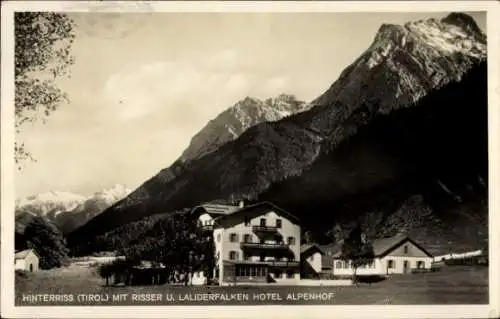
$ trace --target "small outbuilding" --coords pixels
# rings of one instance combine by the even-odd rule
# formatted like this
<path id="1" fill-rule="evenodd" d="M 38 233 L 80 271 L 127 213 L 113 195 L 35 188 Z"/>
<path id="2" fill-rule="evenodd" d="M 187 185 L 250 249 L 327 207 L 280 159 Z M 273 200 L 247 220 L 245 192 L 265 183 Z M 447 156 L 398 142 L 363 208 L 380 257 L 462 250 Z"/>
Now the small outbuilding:
<path id="1" fill-rule="evenodd" d="M 39 270 L 39 260 L 40 258 L 37 252 L 33 249 L 27 249 L 15 253 L 15 269 L 18 270 L 24 270 L 30 272 L 35 272 Z"/>

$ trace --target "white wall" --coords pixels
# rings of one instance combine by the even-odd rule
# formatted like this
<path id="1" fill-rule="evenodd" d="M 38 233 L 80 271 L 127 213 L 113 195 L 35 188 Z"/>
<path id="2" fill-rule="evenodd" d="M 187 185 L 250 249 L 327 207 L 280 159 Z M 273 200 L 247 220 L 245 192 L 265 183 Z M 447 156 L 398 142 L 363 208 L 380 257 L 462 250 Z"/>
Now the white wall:
<path id="1" fill-rule="evenodd" d="M 408 269 L 412 269 L 417 268 L 418 261 L 423 262 L 424 266 L 421 268 L 431 268 L 431 264 L 433 259 L 429 257 L 414 257 L 392 256 L 387 256 L 382 259 L 383 268 L 389 274 L 404 274 L 404 262 L 407 261 L 408 263 Z M 392 259 L 394 267 L 390 269 L 387 269 L 387 265 L 390 259 L 391 261 Z"/>
<path id="2" fill-rule="evenodd" d="M 315 253 L 308 257 L 307 257 L 306 261 L 309 263 L 316 273 L 320 273 L 322 269 L 322 254 L 318 252 L 315 252 Z"/>
<path id="3" fill-rule="evenodd" d="M 240 247 L 240 243 L 243 242 L 244 235 L 248 234 L 253 242 L 258 243 L 260 239 L 252 230 L 252 226 L 260 226 L 260 218 L 266 218 L 266 226 L 274 226 L 277 218 L 282 219 L 282 228 L 277 231 L 282 234 L 285 243 L 288 236 L 293 236 L 295 239 L 295 244 L 290 246 L 290 248 L 294 254 L 296 261 L 300 260 L 300 226 L 294 224 L 284 217 L 279 215 L 275 211 L 270 211 L 267 213 L 250 220 L 250 225 L 245 227 L 244 223 L 243 216 L 241 222 L 236 225 L 221 232 L 221 259 L 229 260 L 230 251 L 236 251 L 238 254 L 238 260 L 243 260 L 243 253 Z M 239 239 L 235 242 L 231 242 L 230 237 L 231 233 L 236 233 Z M 276 241 L 270 240 L 266 240 L 266 243 L 273 243 Z M 214 232 L 216 244 L 217 248 L 217 237 Z M 254 256 L 257 261 L 259 256 Z"/>
<path id="4" fill-rule="evenodd" d="M 450 259 L 459 259 L 471 257 L 476 256 L 478 256 L 482 254 L 482 250 L 475 250 L 477 251 L 472 251 L 464 253 L 456 254 L 458 253 L 452 253 L 444 255 L 434 257 L 434 261 L 440 261 Z"/>
<path id="5" fill-rule="evenodd" d="M 26 270 L 25 264 L 25 260 L 23 259 L 16 259 L 15 262 L 15 269 L 24 270 Z"/>
<path id="6" fill-rule="evenodd" d="M 222 282 L 223 274 L 223 241 L 222 239 L 225 235 L 225 229 L 221 228 L 216 228 L 213 232 L 213 237 L 215 249 L 215 259 L 216 257 L 215 263 L 219 270 L 219 276 L 217 278 L 220 284 Z M 215 268 L 214 270 L 214 278 L 215 276 Z"/>
<path id="7" fill-rule="evenodd" d="M 213 225 L 213 220 L 212 215 L 211 217 L 208 213 L 204 213 L 200 215 L 198 219 L 200 221 L 201 225 Z"/>
<path id="8" fill-rule="evenodd" d="M 404 274 L 404 261 L 408 261 L 408 268 L 410 272 L 412 268 L 417 268 L 417 262 L 421 260 L 424 264 L 424 268 L 431 268 L 432 258 L 426 257 L 412 257 L 390 256 L 386 256 L 381 259 L 378 258 L 374 260 L 374 267 L 362 267 L 357 269 L 356 274 L 359 275 L 373 275 L 396 274 Z M 338 260 L 334 260 L 333 275 L 353 275 L 353 268 L 338 268 Z M 389 260 L 393 260 L 394 267 L 390 269 L 387 269 L 387 265 Z"/>
<path id="9" fill-rule="evenodd" d="M 21 259 L 16 259 L 15 262 L 15 269 L 25 270 L 26 271 L 30 271 L 30 265 L 32 265 L 33 272 L 35 272 L 39 270 L 39 259 L 37 255 L 31 251 L 25 258 Z"/>
<path id="10" fill-rule="evenodd" d="M 370 275 L 381 274 L 385 273 L 383 266 L 380 259 L 375 259 L 371 267 L 365 266 L 367 267 L 361 267 L 356 270 L 356 275 Z M 340 276 L 349 275 L 353 275 L 354 269 L 349 266 L 349 268 L 345 268 L 343 267 L 339 268 L 339 262 L 342 266 L 346 263 L 336 258 L 333 263 L 333 267 L 332 271 L 334 275 L 342 275 Z"/>
<path id="11" fill-rule="evenodd" d="M 202 270 L 194 273 L 193 274 L 189 281 L 189 284 L 197 286 L 200 285 L 206 285 L 207 283 L 207 278 Z"/>
<path id="12" fill-rule="evenodd" d="M 423 263 L 423 268 L 431 268 L 431 264 L 434 258 L 428 256 L 426 253 L 409 241 L 408 241 L 397 247 L 388 254 L 382 258 L 376 258 L 375 261 L 374 267 L 363 267 L 357 269 L 356 273 L 360 275 L 389 274 L 404 274 L 404 262 L 408 261 L 408 272 L 411 273 L 411 269 L 417 268 L 417 265 L 419 261 Z M 333 275 L 353 275 L 353 268 L 338 268 L 337 260 L 334 261 Z M 393 267 L 389 269 L 387 268 L 389 260 L 393 260 Z"/>
<path id="13" fill-rule="evenodd" d="M 260 226 L 260 218 L 266 218 L 266 226 L 276 226 L 276 219 L 281 219 L 282 225 L 278 231 L 283 236 L 283 240 L 286 244 L 288 236 L 293 236 L 295 239 L 295 244 L 289 246 L 294 255 L 294 260 L 299 261 L 300 259 L 300 226 L 292 222 L 285 217 L 270 209 L 268 212 L 256 217 L 252 218 L 249 225 L 245 226 L 243 213 L 241 216 L 241 221 L 237 224 L 230 228 L 225 229 L 219 228 L 214 229 L 214 236 L 216 255 L 219 251 L 220 258 L 218 263 L 220 271 L 220 278 L 223 278 L 223 271 L 222 260 L 230 260 L 230 251 L 237 251 L 237 260 L 243 260 L 243 251 L 239 245 L 243 241 L 246 234 L 250 235 L 251 241 L 255 243 L 260 243 L 260 238 L 252 231 L 252 226 Z M 236 233 L 238 237 L 236 242 L 231 242 L 230 237 L 232 233 Z M 259 256 L 252 256 L 251 260 L 259 261 Z M 275 240 L 266 240 L 265 243 L 275 243 Z M 272 260 L 274 257 L 269 257 L 265 260 Z M 300 274 L 298 274 L 298 278 L 300 278 Z"/>

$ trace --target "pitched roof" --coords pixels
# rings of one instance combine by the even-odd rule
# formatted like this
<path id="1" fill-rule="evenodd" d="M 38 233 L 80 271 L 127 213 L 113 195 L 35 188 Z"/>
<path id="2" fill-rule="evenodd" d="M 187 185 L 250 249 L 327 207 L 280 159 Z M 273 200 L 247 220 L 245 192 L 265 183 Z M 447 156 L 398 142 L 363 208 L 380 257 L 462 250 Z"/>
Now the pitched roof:
<path id="1" fill-rule="evenodd" d="M 15 259 L 23 259 L 27 257 L 30 252 L 32 252 L 36 255 L 38 256 L 38 254 L 33 250 L 35 249 L 25 249 L 27 250 L 20 251 L 15 253 Z"/>
<path id="2" fill-rule="evenodd" d="M 214 219 L 214 227 L 220 227 L 226 224 L 231 224 L 238 221 L 239 217 L 247 216 L 249 215 L 258 216 L 270 210 L 273 210 L 289 219 L 289 220 L 299 224 L 299 219 L 293 215 L 285 211 L 279 207 L 270 202 L 265 201 L 256 204 L 245 206 L 234 211 L 228 214 L 222 215 Z"/>
<path id="3" fill-rule="evenodd" d="M 217 204 L 207 203 L 194 207 L 191 212 L 192 214 L 196 213 L 200 213 L 203 211 L 211 215 L 216 215 L 218 216 L 230 214 L 235 211 L 238 210 L 239 206 L 227 205 Z"/>
<path id="4" fill-rule="evenodd" d="M 420 245 L 408 236 L 404 234 L 399 234 L 392 237 L 379 239 L 374 241 L 373 246 L 375 256 L 382 257 L 386 255 L 395 249 L 403 244 L 404 242 L 409 241 L 423 252 L 430 257 L 434 257 Z"/>
<path id="5" fill-rule="evenodd" d="M 408 238 L 406 235 L 399 234 L 392 237 L 382 238 L 374 240 L 372 244 L 373 244 L 373 249 L 375 256 L 379 256 L 382 255 L 396 247 L 395 246 Z"/>
<path id="6" fill-rule="evenodd" d="M 406 235 L 402 234 L 399 234 L 392 237 L 383 238 L 375 239 L 372 243 L 374 254 L 377 257 L 382 257 L 386 255 L 404 243 L 404 242 L 409 241 L 414 245 L 424 252 L 424 253 L 430 257 L 433 256 L 420 245 Z M 338 243 L 340 244 L 333 245 L 331 249 L 333 257 L 339 257 L 341 254 L 341 246 L 342 242 Z"/>
<path id="7" fill-rule="evenodd" d="M 302 254 L 311 249 L 315 249 L 323 255 L 325 254 L 323 250 L 318 246 L 320 245 L 314 244 L 302 244 L 300 247 L 300 253 Z"/>

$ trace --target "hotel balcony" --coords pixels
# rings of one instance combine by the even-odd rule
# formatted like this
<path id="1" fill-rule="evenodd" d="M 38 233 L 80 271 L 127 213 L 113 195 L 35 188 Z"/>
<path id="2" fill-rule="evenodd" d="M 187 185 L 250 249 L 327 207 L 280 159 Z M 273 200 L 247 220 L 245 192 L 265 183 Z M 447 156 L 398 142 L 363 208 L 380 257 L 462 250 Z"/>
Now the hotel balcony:
<path id="1" fill-rule="evenodd" d="M 289 249 L 289 244 L 283 243 L 263 243 L 245 242 L 241 242 L 240 245 L 241 249 L 251 249 L 278 250 L 285 250 Z"/>
<path id="2" fill-rule="evenodd" d="M 256 225 L 252 226 L 252 231 L 256 233 L 269 233 L 273 234 L 278 232 L 278 227 L 274 226 L 269 226 Z"/>

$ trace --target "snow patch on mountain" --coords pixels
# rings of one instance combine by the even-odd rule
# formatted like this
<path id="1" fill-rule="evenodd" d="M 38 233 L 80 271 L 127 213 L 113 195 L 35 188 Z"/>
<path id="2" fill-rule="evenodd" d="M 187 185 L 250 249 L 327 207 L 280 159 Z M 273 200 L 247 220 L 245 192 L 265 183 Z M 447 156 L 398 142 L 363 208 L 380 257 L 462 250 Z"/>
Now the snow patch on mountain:
<path id="1" fill-rule="evenodd" d="M 111 187 L 95 193 L 88 197 L 71 193 L 65 192 L 52 191 L 20 199 L 16 201 L 16 219 L 21 220 L 27 220 L 35 216 L 41 216 L 46 218 L 58 226 L 64 231 L 69 231 L 83 224 L 100 213 L 113 204 L 130 194 L 131 190 L 123 185 L 117 184 Z"/>
<path id="2" fill-rule="evenodd" d="M 16 214 L 26 211 L 33 213 L 40 216 L 44 216 L 50 213 L 57 214 L 61 212 L 73 209 L 87 199 L 84 196 L 68 192 L 54 191 L 47 192 L 22 198 L 16 200 L 15 204 Z"/>
<path id="3" fill-rule="evenodd" d="M 181 157 L 181 162 L 186 162 L 203 156 L 213 151 L 222 145 L 237 138 L 250 127 L 263 122 L 274 122 L 291 115 L 305 111 L 311 107 L 307 103 L 297 100 L 295 96 L 287 94 L 282 94 L 276 97 L 263 100 L 253 97 L 247 97 L 241 100 L 209 122 L 204 128 L 193 137 L 189 146 L 184 152 Z"/>
<path id="4" fill-rule="evenodd" d="M 387 113 L 394 109 L 415 103 L 431 91 L 438 89 L 451 82 L 460 80 L 465 73 L 480 62 L 486 60 L 487 54 L 487 45 L 486 36 L 479 28 L 473 19 L 465 15 L 458 13 L 449 15 L 442 19 L 431 19 L 408 22 L 403 25 L 383 24 L 376 34 L 372 43 L 367 49 L 354 63 L 344 70 L 337 81 L 322 95 L 310 104 L 324 106 L 331 106 L 339 103 L 347 106 L 346 116 L 352 111 L 348 105 L 374 105 L 379 113 Z"/>

